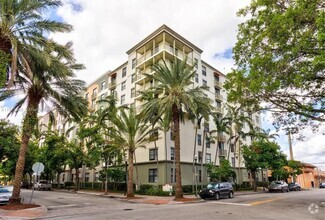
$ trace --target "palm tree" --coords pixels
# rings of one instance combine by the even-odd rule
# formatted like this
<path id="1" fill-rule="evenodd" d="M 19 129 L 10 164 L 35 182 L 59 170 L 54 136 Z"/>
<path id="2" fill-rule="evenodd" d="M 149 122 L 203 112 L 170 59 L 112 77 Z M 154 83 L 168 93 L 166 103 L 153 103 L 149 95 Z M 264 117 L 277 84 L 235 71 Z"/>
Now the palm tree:
<path id="1" fill-rule="evenodd" d="M 50 34 L 60 32 L 68 32 L 72 30 L 72 26 L 64 23 L 55 21 L 45 18 L 41 14 L 62 4 L 60 0 L 0 0 L 0 54 L 8 58 L 7 62 L 11 62 L 7 69 L 10 74 L 0 77 L 5 78 L 8 82 L 8 88 L 12 87 L 15 79 L 20 72 L 19 65 L 22 65 L 25 69 L 26 73 L 31 77 L 32 73 L 32 65 L 29 58 L 30 54 L 39 53 L 39 48 L 44 48 L 49 46 L 46 37 Z M 52 42 L 54 47 L 59 46 L 54 42 Z M 1 83 L 0 88 L 4 88 Z"/>
<path id="2" fill-rule="evenodd" d="M 75 63 L 70 43 L 65 47 L 61 47 L 60 52 L 61 53 L 53 52 L 53 50 L 43 51 L 47 56 L 47 61 L 39 57 L 39 54 L 30 54 L 28 59 L 31 61 L 30 69 L 33 74 L 31 75 L 27 73 L 25 69 L 21 69 L 21 73 L 17 78 L 17 84 L 9 89 L 0 91 L 0 101 L 15 95 L 24 94 L 25 96 L 20 100 L 16 104 L 9 114 L 17 113 L 26 102 L 27 104 L 27 109 L 24 117 L 22 131 L 22 143 L 16 168 L 13 194 L 11 199 L 11 203 L 20 203 L 20 185 L 22 178 L 25 160 L 25 156 L 29 140 L 35 127 L 37 124 L 37 114 L 40 106 L 45 106 L 52 105 L 63 115 L 67 116 L 69 115 L 77 121 L 84 115 L 87 110 L 86 100 L 81 95 L 83 91 L 85 83 L 79 80 L 73 79 L 74 75 L 73 71 L 83 68 L 83 66 Z"/>
<path id="3" fill-rule="evenodd" d="M 119 146 L 127 151 L 128 159 L 128 168 L 127 191 L 127 197 L 134 197 L 133 182 L 133 165 L 134 157 L 136 149 L 145 147 L 144 143 L 145 143 L 149 140 L 147 136 L 148 136 L 149 132 L 149 126 L 144 123 L 136 114 L 134 108 L 125 109 L 127 108 L 123 108 L 119 110 L 119 113 L 116 118 L 113 118 L 112 121 L 116 128 L 117 133 L 114 137 L 115 144 L 119 144 Z"/>
<path id="4" fill-rule="evenodd" d="M 158 84 L 152 88 L 157 97 L 155 99 L 148 101 L 147 106 L 149 112 L 150 106 L 158 106 L 158 110 L 157 115 L 161 116 L 166 122 L 172 122 L 175 146 L 176 181 L 175 199 L 183 198 L 181 179 L 180 150 L 180 123 L 184 121 L 185 117 L 185 112 L 195 112 L 199 102 L 201 104 L 209 105 L 210 101 L 203 103 L 206 98 L 204 92 L 205 87 L 197 87 L 193 88 L 193 81 L 196 71 L 194 70 L 194 66 L 189 67 L 186 60 L 181 61 L 175 58 L 174 62 L 169 65 L 164 61 L 155 64 L 152 68 L 155 74 L 151 75 L 147 74 L 147 77 L 151 78 Z M 152 111 L 156 111 L 156 108 L 152 108 Z"/>
<path id="5" fill-rule="evenodd" d="M 212 110 L 210 105 L 204 105 L 204 103 L 202 103 L 203 105 L 200 104 L 196 106 L 194 112 L 190 112 L 189 117 L 190 119 L 193 123 L 195 128 L 194 141 L 192 167 L 193 176 L 192 189 L 193 193 L 194 191 L 194 187 L 196 179 L 195 168 L 195 156 L 197 152 L 196 153 L 197 137 L 198 129 L 201 129 L 202 121 L 202 120 L 207 121 L 209 121 L 209 115 L 211 114 Z M 201 166 L 202 174 L 203 172 L 203 157 L 202 155 Z M 204 154 L 204 142 L 203 140 L 202 151 L 201 150 L 203 156 Z M 204 141 L 205 135 L 205 127 L 204 130 L 203 139 Z M 206 101 L 209 102 L 208 97 Z M 202 183 L 203 185 L 203 180 Z"/>
<path id="6" fill-rule="evenodd" d="M 217 114 L 212 117 L 214 117 L 215 127 L 216 125 L 216 130 L 214 131 L 210 131 L 213 133 L 217 133 L 217 138 L 216 136 L 217 141 L 217 145 L 216 152 L 215 156 L 214 163 L 216 166 L 218 154 L 219 153 L 218 151 L 221 141 L 222 138 L 225 133 L 227 134 L 229 129 L 229 125 L 227 119 L 227 118 L 220 116 L 222 115 Z M 229 154 L 229 151 L 228 152 Z"/>

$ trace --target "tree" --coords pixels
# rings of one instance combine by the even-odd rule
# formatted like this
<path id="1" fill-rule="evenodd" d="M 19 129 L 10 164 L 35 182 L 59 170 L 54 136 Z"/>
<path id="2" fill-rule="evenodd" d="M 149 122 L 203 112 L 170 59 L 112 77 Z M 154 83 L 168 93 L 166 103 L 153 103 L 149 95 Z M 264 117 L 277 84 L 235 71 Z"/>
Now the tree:
<path id="1" fill-rule="evenodd" d="M 175 58 L 175 60 L 169 64 L 164 60 L 153 65 L 152 70 L 156 73 L 152 75 L 147 74 L 145 75 L 156 82 L 156 84 L 153 88 L 154 94 L 156 95 L 156 99 L 151 100 L 146 103 L 144 107 L 147 111 L 156 111 L 156 108 L 152 108 L 152 106 L 158 106 L 158 110 L 157 115 L 161 116 L 167 124 L 172 124 L 174 137 L 175 149 L 176 179 L 175 199 L 183 198 L 181 179 L 180 148 L 181 144 L 180 139 L 180 123 L 184 121 L 186 112 L 189 114 L 196 111 L 194 110 L 200 105 L 210 105 L 211 101 L 206 99 L 204 92 L 206 88 L 205 86 L 198 86 L 194 88 L 192 79 L 194 79 L 196 72 L 193 65 L 189 67 L 186 60 L 181 61 Z"/>
<path id="2" fill-rule="evenodd" d="M 228 134 L 230 129 L 230 126 L 228 122 L 229 122 L 228 118 L 224 117 L 221 116 L 221 115 L 215 114 L 217 115 L 213 115 L 216 128 L 216 130 L 215 131 L 211 131 L 212 135 L 213 133 L 217 133 L 216 139 L 217 141 L 217 145 L 215 157 L 214 162 L 215 166 L 216 164 L 217 159 L 218 155 L 218 151 L 219 147 L 220 146 L 222 142 L 221 140 L 223 136 L 225 133 Z M 228 153 L 229 155 L 230 148 L 228 149 Z M 229 159 L 228 156 L 227 158 Z"/>
<path id="3" fill-rule="evenodd" d="M 256 173 L 260 168 L 263 169 L 280 170 L 287 163 L 285 155 L 280 151 L 280 147 L 277 143 L 266 140 L 259 140 L 253 142 L 250 146 L 244 145 L 243 148 L 243 155 L 245 162 L 245 166 L 250 172 L 252 176 L 254 183 L 254 191 L 256 191 Z"/>
<path id="4" fill-rule="evenodd" d="M 302 0 L 290 1 L 278 0 L 274 1 L 264 0 L 253 0 L 249 6 L 239 11 L 238 15 L 248 17 L 246 21 L 239 25 L 239 32 L 237 36 L 237 42 L 233 50 L 235 62 L 238 67 L 227 75 L 228 81 L 225 86 L 229 92 L 227 100 L 260 110 L 260 103 L 268 104 L 263 108 L 275 112 L 277 126 L 290 124 L 302 125 L 306 123 L 325 122 L 325 92 L 324 82 L 325 54 L 324 49 L 325 37 L 325 30 L 324 26 L 325 20 L 324 4 L 322 0 Z"/>
<path id="5" fill-rule="evenodd" d="M 79 190 L 79 176 L 80 172 L 79 169 L 83 167 L 81 166 L 84 165 L 88 163 L 89 162 L 89 158 L 85 148 L 82 142 L 68 142 L 66 146 L 67 154 L 67 161 L 70 167 L 74 168 L 75 170 L 76 179 L 75 188 L 74 190 L 77 191 Z"/>
<path id="6" fill-rule="evenodd" d="M 213 164 L 209 164 L 208 167 L 208 171 L 211 183 L 212 182 L 218 182 L 223 181 L 221 182 L 230 181 L 236 178 L 236 174 L 232 167 L 231 167 L 230 163 L 227 159 L 221 158 L 219 167 L 215 167 L 215 165 Z"/>
<path id="7" fill-rule="evenodd" d="M 113 124 L 118 128 L 116 129 L 117 133 L 114 137 L 114 142 L 119 145 L 121 149 L 127 150 L 128 160 L 128 170 L 127 191 L 127 197 L 134 197 L 133 182 L 133 167 L 134 157 L 136 149 L 145 147 L 144 143 L 148 142 L 149 126 L 144 123 L 136 114 L 134 108 L 127 109 L 122 107 L 119 111 L 116 118 L 112 119 Z"/>
<path id="8" fill-rule="evenodd" d="M 16 113 L 20 110 L 24 103 L 27 103 L 27 107 L 23 122 L 22 131 L 22 142 L 16 169 L 15 176 L 13 194 L 11 198 L 11 203 L 20 203 L 20 188 L 25 162 L 25 156 L 30 138 L 37 124 L 37 115 L 40 104 L 43 106 L 50 104 L 57 108 L 62 115 L 71 116 L 77 121 L 84 115 L 87 110 L 86 100 L 82 96 L 82 92 L 84 88 L 84 82 L 79 80 L 73 79 L 75 70 L 81 70 L 83 66 L 76 63 L 72 53 L 71 44 L 65 46 L 57 47 L 51 50 L 42 51 L 47 58 L 46 62 L 36 54 L 30 54 L 29 59 L 31 64 L 29 67 L 33 74 L 32 75 L 22 72 L 19 76 L 19 80 L 15 86 L 5 91 L 0 90 L 0 101 L 15 95 L 25 94 L 23 98 L 19 100 L 9 114 Z"/>
<path id="9" fill-rule="evenodd" d="M 20 65 L 25 69 L 27 76 L 32 77 L 31 62 L 29 58 L 30 54 L 37 53 L 41 59 L 43 54 L 39 51 L 39 48 L 49 47 L 55 47 L 58 45 L 54 42 L 48 43 L 47 36 L 53 33 L 64 32 L 68 32 L 72 30 L 72 26 L 64 23 L 45 18 L 42 14 L 48 10 L 56 8 L 62 4 L 60 0 L 29 0 L 0 0 L 0 76 L 0 88 L 4 87 L 6 81 L 8 81 L 8 88 L 12 87 L 14 83 L 21 71 Z M 47 59 L 46 55 L 43 59 Z"/>

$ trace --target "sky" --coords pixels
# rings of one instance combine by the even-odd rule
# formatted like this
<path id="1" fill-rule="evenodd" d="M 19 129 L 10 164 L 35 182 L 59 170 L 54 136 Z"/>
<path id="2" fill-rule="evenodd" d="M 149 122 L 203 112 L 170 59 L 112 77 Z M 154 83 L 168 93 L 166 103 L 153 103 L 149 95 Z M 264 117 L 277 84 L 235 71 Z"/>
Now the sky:
<path id="1" fill-rule="evenodd" d="M 66 22 L 74 26 L 74 30 L 70 33 L 50 35 L 50 37 L 61 43 L 72 41 L 76 60 L 85 65 L 86 69 L 77 73 L 77 77 L 89 83 L 107 71 L 115 69 L 127 60 L 126 51 L 132 47 L 162 25 L 165 24 L 203 50 L 202 59 L 225 74 L 230 71 L 234 64 L 232 57 L 232 49 L 236 41 L 237 25 L 244 20 L 236 16 L 236 12 L 241 8 L 249 4 L 248 0 L 164 0 L 98 0 L 94 1 L 84 0 L 63 0 L 63 6 L 47 14 L 49 18 Z M 318 163 L 325 163 L 325 126 L 322 126 L 318 133 L 313 133 L 309 130 L 303 131 L 306 138 L 305 142 L 298 141 L 293 136 L 294 158 L 303 162 Z M 4 118 L 17 98 L 0 103 L 0 118 Z M 280 137 L 278 141 L 283 151 L 288 155 L 288 140 L 283 131 L 280 131 Z M 263 128 L 273 130 L 271 114 L 264 114 L 262 121 Z M 16 116 L 10 117 L 10 121 L 20 125 L 23 114 L 23 110 Z M 322 168 L 325 169 L 325 164 Z"/>

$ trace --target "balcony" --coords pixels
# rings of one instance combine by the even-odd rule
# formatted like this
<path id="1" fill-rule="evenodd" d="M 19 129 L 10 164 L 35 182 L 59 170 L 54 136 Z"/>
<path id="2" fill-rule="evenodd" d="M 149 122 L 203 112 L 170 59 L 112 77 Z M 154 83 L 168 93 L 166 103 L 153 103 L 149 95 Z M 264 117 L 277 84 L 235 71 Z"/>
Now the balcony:
<path id="1" fill-rule="evenodd" d="M 138 84 L 143 84 L 145 82 L 149 82 L 149 81 L 148 77 L 143 73 L 146 73 L 146 71 L 140 71 L 136 74 L 135 83 Z M 154 71 L 149 70 L 147 74 L 152 75 L 154 74 Z"/>
<path id="2" fill-rule="evenodd" d="M 220 81 L 216 80 L 214 80 L 214 86 L 220 88 L 222 88 L 222 83 Z"/>
<path id="3" fill-rule="evenodd" d="M 136 113 L 139 114 L 143 108 L 143 105 L 140 105 L 136 106 Z"/>
<path id="4" fill-rule="evenodd" d="M 153 64 L 153 59 L 154 57 L 156 61 L 163 58 L 163 52 L 167 52 L 165 54 L 165 58 L 168 59 L 173 60 L 175 56 L 179 59 L 182 60 L 187 59 L 187 63 L 190 65 L 193 65 L 192 53 L 190 53 L 186 54 L 179 50 L 173 50 L 175 49 L 169 46 L 171 45 L 166 43 L 162 43 L 153 50 L 150 50 L 141 56 L 136 60 L 136 67 L 140 69 Z"/>
<path id="5" fill-rule="evenodd" d="M 97 96 L 97 93 L 95 93 L 91 95 L 91 99 L 94 100 L 96 100 Z"/>
<path id="6" fill-rule="evenodd" d="M 215 109 L 216 113 L 224 114 L 223 113 L 223 111 L 221 107 L 220 106 L 216 106 Z"/>
<path id="7" fill-rule="evenodd" d="M 223 134 L 219 134 L 218 137 L 219 140 L 217 141 L 222 142 L 226 142 L 226 136 Z"/>
<path id="8" fill-rule="evenodd" d="M 221 149 L 219 149 L 219 156 L 221 156 L 226 157 L 227 155 L 227 150 Z"/>
<path id="9" fill-rule="evenodd" d="M 223 96 L 221 94 L 217 94 L 216 92 L 215 97 L 215 99 L 218 100 L 222 101 L 223 100 Z"/>
<path id="10" fill-rule="evenodd" d="M 110 90 L 116 88 L 116 81 L 111 81 L 108 85 L 108 87 Z"/>

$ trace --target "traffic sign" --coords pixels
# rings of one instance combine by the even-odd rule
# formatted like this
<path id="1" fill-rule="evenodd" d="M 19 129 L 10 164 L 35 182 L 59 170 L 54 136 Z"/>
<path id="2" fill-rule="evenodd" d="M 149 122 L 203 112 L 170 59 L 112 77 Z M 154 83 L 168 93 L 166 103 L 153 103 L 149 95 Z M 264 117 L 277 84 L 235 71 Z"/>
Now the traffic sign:
<path id="1" fill-rule="evenodd" d="M 33 164 L 32 169 L 36 175 L 40 175 L 44 170 L 44 166 L 41 162 L 37 162 Z"/>

